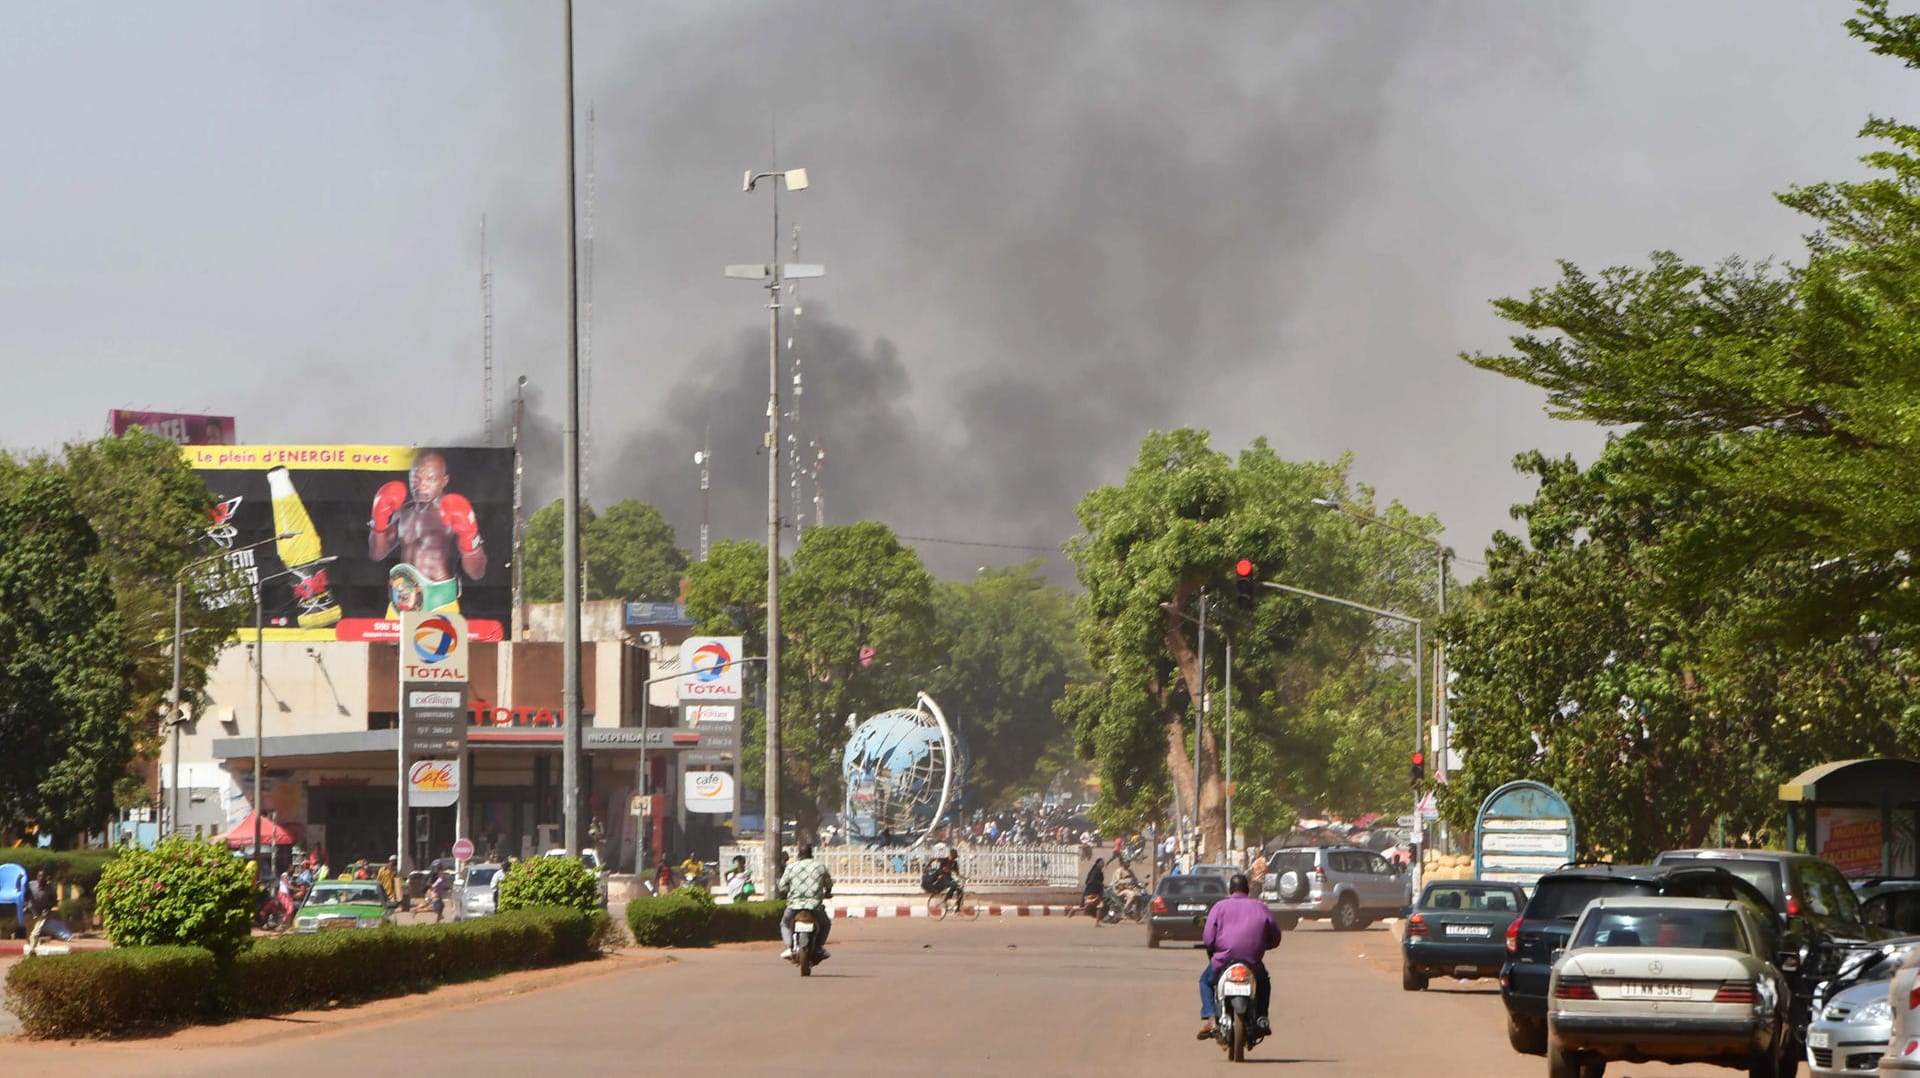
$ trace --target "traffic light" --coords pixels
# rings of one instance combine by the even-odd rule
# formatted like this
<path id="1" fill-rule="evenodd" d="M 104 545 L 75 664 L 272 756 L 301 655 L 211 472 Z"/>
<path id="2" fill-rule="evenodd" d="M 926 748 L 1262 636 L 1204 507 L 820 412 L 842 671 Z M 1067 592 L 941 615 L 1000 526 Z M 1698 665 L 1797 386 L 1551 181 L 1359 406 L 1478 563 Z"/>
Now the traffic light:
<path id="1" fill-rule="evenodd" d="M 1411 755 L 1410 778 L 1413 782 L 1420 782 L 1424 777 L 1424 769 L 1425 753 L 1416 750 Z"/>
<path id="2" fill-rule="evenodd" d="M 1253 606 L 1257 595 L 1258 584 L 1253 575 L 1255 566 L 1249 559 L 1241 558 L 1235 565 L 1236 576 L 1235 585 L 1236 600 L 1241 607 L 1246 608 Z"/>

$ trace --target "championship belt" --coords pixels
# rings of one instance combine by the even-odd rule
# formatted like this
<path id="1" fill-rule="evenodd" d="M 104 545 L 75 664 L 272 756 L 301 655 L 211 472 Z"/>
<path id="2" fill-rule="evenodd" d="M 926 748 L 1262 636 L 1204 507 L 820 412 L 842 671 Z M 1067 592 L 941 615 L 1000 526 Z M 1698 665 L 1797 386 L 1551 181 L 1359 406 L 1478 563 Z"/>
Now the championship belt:
<path id="1" fill-rule="evenodd" d="M 401 613 L 418 611 L 457 612 L 460 587 L 458 579 L 431 581 L 417 568 L 405 563 L 398 563 L 389 570 L 388 583 L 390 600 L 389 617 L 397 616 Z"/>

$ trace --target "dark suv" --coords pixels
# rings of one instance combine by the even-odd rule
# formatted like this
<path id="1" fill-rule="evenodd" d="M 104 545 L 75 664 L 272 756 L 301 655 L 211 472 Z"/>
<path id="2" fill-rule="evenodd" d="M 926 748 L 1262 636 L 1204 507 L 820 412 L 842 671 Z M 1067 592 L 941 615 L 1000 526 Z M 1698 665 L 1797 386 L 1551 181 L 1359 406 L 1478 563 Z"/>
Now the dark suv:
<path id="1" fill-rule="evenodd" d="M 1689 897 L 1740 901 L 1752 908 L 1764 924 L 1775 924 L 1772 907 L 1757 887 L 1714 865 L 1632 866 L 1581 863 L 1550 872 L 1537 881 L 1525 908 L 1506 930 L 1507 961 L 1500 970 L 1501 995 L 1507 1011 L 1509 1042 L 1518 1053 L 1545 1055 L 1547 1043 L 1546 1000 L 1555 952 L 1564 949 L 1576 921 L 1592 899 L 1607 897 Z M 1781 945 L 1778 939 L 1767 941 L 1767 953 L 1779 953 Z"/>

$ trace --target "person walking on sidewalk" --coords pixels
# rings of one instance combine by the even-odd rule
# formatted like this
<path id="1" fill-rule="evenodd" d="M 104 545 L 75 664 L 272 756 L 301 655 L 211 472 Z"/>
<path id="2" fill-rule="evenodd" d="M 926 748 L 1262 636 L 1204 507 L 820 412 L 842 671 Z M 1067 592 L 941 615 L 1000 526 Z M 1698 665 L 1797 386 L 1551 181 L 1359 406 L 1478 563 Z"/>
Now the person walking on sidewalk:
<path id="1" fill-rule="evenodd" d="M 428 887 L 428 894 L 434 914 L 434 923 L 440 923 L 443 919 L 447 893 L 449 886 L 448 877 L 444 869 L 437 869 Z"/>

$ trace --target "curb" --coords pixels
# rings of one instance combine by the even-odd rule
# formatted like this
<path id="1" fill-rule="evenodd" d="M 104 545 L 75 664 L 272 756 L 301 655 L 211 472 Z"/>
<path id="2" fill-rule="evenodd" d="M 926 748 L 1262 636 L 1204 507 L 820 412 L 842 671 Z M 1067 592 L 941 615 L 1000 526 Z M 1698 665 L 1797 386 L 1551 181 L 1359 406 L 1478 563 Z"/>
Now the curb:
<path id="1" fill-rule="evenodd" d="M 930 914 L 925 903 L 911 905 L 832 906 L 828 908 L 830 916 L 835 919 L 914 918 L 928 918 Z M 979 913 L 987 916 L 1028 917 L 1066 916 L 1078 907 L 1038 905 L 998 905 L 984 904 L 977 907 Z"/>

